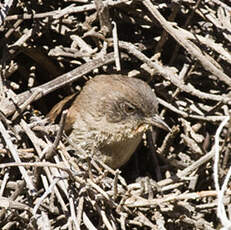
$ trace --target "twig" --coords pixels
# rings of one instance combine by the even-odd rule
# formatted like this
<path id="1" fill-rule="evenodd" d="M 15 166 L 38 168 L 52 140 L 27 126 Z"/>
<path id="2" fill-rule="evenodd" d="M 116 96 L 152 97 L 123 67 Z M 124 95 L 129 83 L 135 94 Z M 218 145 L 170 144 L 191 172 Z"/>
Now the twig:
<path id="1" fill-rule="evenodd" d="M 221 121 L 226 117 L 224 116 L 207 116 L 195 115 L 189 114 L 176 108 L 176 107 L 160 98 L 158 98 L 159 103 L 168 109 L 180 115 L 185 118 L 190 118 L 203 121 L 213 122 L 217 122 Z"/>
<path id="2" fill-rule="evenodd" d="M 6 171 L 4 175 L 4 176 L 1 186 L 0 193 L 0 197 L 4 196 L 3 195 L 4 190 L 7 182 L 9 178 L 9 172 Z"/>
<path id="3" fill-rule="evenodd" d="M 156 148 L 155 146 L 156 142 L 156 138 L 158 134 L 158 129 L 155 129 L 153 126 L 150 131 L 149 129 L 147 132 L 147 138 L 149 145 L 149 146 L 151 157 L 152 164 L 154 169 L 155 169 L 155 173 L 156 175 L 157 181 L 160 181 L 162 178 L 161 173 L 160 166 L 156 153 Z"/>
<path id="4" fill-rule="evenodd" d="M 13 201 L 10 199 L 8 199 L 4 197 L 0 197 L 0 207 L 7 209 L 15 209 L 29 211 L 32 215 L 33 210 L 30 206 L 22 203 L 21 202 Z"/>
<path id="5" fill-rule="evenodd" d="M 164 18 L 154 6 L 150 0 L 144 0 L 143 3 L 154 17 L 155 17 L 167 32 L 192 55 L 198 59 L 204 67 L 207 70 L 213 74 L 219 79 L 225 83 L 229 86 L 231 86 L 231 80 L 224 72 L 219 69 L 214 65 L 209 60 L 201 51 L 195 44 L 185 39 L 181 32 L 180 34 L 177 29 L 176 29 L 168 22 L 164 19 Z"/>
<path id="6" fill-rule="evenodd" d="M 21 113 L 25 110 L 27 106 L 31 104 L 39 94 L 42 94 L 42 90 L 39 88 L 35 90 L 32 94 L 19 108 L 20 113 Z M 12 120 L 14 120 L 18 117 L 19 113 L 17 110 L 12 117 Z"/>
<path id="7" fill-rule="evenodd" d="M 77 210 L 77 219 L 79 226 L 81 225 L 83 213 L 84 198 L 82 195 L 79 199 Z"/>
<path id="8" fill-rule="evenodd" d="M 7 15 L 9 10 L 10 10 L 12 3 L 13 5 L 13 0 L 5 0 L 3 4 L 1 2 L 0 5 L 0 26 L 2 25 Z"/>
<path id="9" fill-rule="evenodd" d="M 41 95 L 42 94 L 36 95 L 38 96 L 34 98 L 33 97 L 34 101 L 40 99 L 41 97 L 46 95 L 70 83 L 71 83 L 94 69 L 106 64 L 110 63 L 114 61 L 114 53 L 109 53 L 103 58 L 96 59 L 92 61 L 82 65 L 79 67 L 69 72 L 62 75 L 51 81 L 37 87 L 35 87 L 25 92 L 20 94 L 17 96 L 18 100 L 18 104 L 19 106 L 28 98 L 33 94 L 33 92 L 39 89 L 42 90 L 43 94 Z M 3 99 L 0 103 L 0 107 L 2 112 L 7 116 L 11 115 L 16 109 L 15 105 L 9 100 L 5 99 Z"/>
<path id="10" fill-rule="evenodd" d="M 11 139 L 7 131 L 1 121 L 0 122 L 0 132 L 7 146 L 7 147 L 10 151 L 14 159 L 17 163 L 21 163 L 21 161 L 18 155 L 17 151 L 15 147 L 11 141 Z M 19 167 L 19 171 L 20 171 L 22 175 L 25 180 L 29 190 L 32 195 L 35 191 L 35 188 L 30 177 L 28 176 L 27 172 L 24 167 L 20 166 Z"/>
<path id="11" fill-rule="evenodd" d="M 74 4 L 72 4 L 67 7 L 61 10 L 57 10 L 43 13 L 36 13 L 35 15 L 26 13 L 19 15 L 11 15 L 6 17 L 5 20 L 7 21 L 21 19 L 32 19 L 41 18 L 52 17 L 56 19 L 58 19 L 64 16 L 65 15 L 77 13 L 85 12 L 93 10 L 97 9 L 96 8 L 95 4 L 86 4 L 82 6 L 74 6 Z M 131 1 L 129 0 L 120 0 L 116 1 L 116 2 L 112 0 L 109 0 L 104 3 L 107 4 L 110 6 L 114 6 Z"/>
<path id="12" fill-rule="evenodd" d="M 213 197 L 217 196 L 217 192 L 213 190 L 209 190 L 207 191 L 203 191 L 190 193 L 182 194 L 173 194 L 167 195 L 162 198 L 151 199 L 151 200 L 146 199 L 139 197 L 133 196 L 135 197 L 128 198 L 125 203 L 126 206 L 129 207 L 147 207 L 160 205 L 163 203 L 167 202 L 171 202 L 181 200 L 194 199 L 192 200 L 201 199 L 205 197 Z M 229 194 L 231 194 L 231 192 L 229 189 L 227 192 L 227 196 Z"/>
<path id="13" fill-rule="evenodd" d="M 54 188 L 54 187 L 56 184 L 60 179 L 61 178 L 54 178 L 53 182 L 51 183 L 49 187 L 41 197 L 40 197 L 35 206 L 33 209 L 33 216 L 37 219 L 39 217 L 37 213 L 38 210 L 40 205 L 41 205 L 44 199 L 51 193 Z"/>
<path id="14" fill-rule="evenodd" d="M 184 177 L 188 175 L 192 172 L 197 169 L 202 165 L 208 161 L 213 157 L 215 153 L 213 148 L 211 151 L 204 156 L 203 156 L 198 160 L 193 163 L 189 166 L 183 170 L 177 173 L 177 175 L 172 177 L 172 178 L 165 179 L 161 181 L 160 181 L 156 184 L 161 187 L 171 183 L 174 181 L 178 181 L 177 177 L 178 178 Z"/>
<path id="15" fill-rule="evenodd" d="M 87 228 L 87 229 L 92 230 L 97 230 L 88 217 L 84 211 L 83 213 L 83 222 Z"/>
<path id="16" fill-rule="evenodd" d="M 113 190 L 114 194 L 113 192 L 113 198 L 116 199 L 118 192 L 118 177 L 120 173 L 121 172 L 117 169 L 115 172 L 115 174 L 113 186 Z"/>
<path id="17" fill-rule="evenodd" d="M 60 128 L 59 129 L 54 142 L 52 145 L 45 154 L 45 156 L 46 160 L 50 159 L 54 154 L 54 151 L 57 147 L 63 133 L 66 117 L 68 110 L 64 110 L 61 115 L 61 117 L 59 125 Z"/>
<path id="18" fill-rule="evenodd" d="M 119 55 L 118 40 L 117 27 L 116 22 L 113 21 L 112 23 L 113 27 L 112 33 L 113 37 L 113 45 L 115 57 L 116 70 L 119 72 L 121 70 L 120 59 Z"/>
<path id="19" fill-rule="evenodd" d="M 141 52 L 132 44 L 127 42 L 121 41 L 119 41 L 119 47 L 123 49 L 125 49 L 130 53 L 137 57 L 137 58 L 143 62 L 148 64 L 149 66 L 153 68 L 162 76 L 167 80 L 168 80 L 177 87 L 181 90 L 197 97 L 201 99 L 205 99 L 217 101 L 222 101 L 226 104 L 230 99 L 226 96 L 215 95 L 202 92 L 200 90 L 196 89 L 190 84 L 185 85 L 179 78 L 176 73 L 175 73 L 168 67 L 164 67 L 159 64 L 159 63 L 151 61 L 150 59 Z"/>
<path id="20" fill-rule="evenodd" d="M 70 196 L 69 201 L 70 205 L 70 209 L 72 221 L 73 222 L 76 229 L 79 230 L 81 229 L 76 215 L 74 203 L 75 203 L 72 196 L 71 198 Z"/>
<path id="21" fill-rule="evenodd" d="M 31 163 L 27 162 L 17 162 L 13 163 L 2 163 L 0 164 L 0 168 L 15 167 L 22 167 L 20 166 L 29 167 L 52 167 L 65 171 L 72 179 L 74 175 L 75 176 L 79 176 L 84 174 L 81 172 L 74 172 L 70 169 L 66 167 L 62 166 L 62 164 L 60 164 L 60 165 L 48 162 L 35 162 Z"/>
<path id="22" fill-rule="evenodd" d="M 215 158 L 213 170 L 214 172 L 214 181 L 217 194 L 218 198 L 218 201 L 217 214 L 220 219 L 222 224 L 225 227 L 222 229 L 229 229 L 231 226 L 231 222 L 228 218 L 226 214 L 226 213 L 223 201 L 224 194 L 228 189 L 227 190 L 227 185 L 231 175 L 231 167 L 228 172 L 228 173 L 225 178 L 224 182 L 221 189 L 220 189 L 218 176 L 219 174 L 218 170 L 219 160 L 219 154 L 220 150 L 219 145 L 219 137 L 222 130 L 230 118 L 228 115 L 221 123 L 216 132 L 215 137 L 214 152 L 215 150 Z"/>

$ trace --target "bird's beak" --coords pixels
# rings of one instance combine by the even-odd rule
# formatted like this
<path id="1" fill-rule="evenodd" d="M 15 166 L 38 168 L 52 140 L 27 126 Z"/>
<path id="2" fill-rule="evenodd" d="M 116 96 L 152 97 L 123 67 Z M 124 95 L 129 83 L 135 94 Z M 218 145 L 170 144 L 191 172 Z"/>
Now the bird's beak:
<path id="1" fill-rule="evenodd" d="M 157 114 L 152 117 L 145 118 L 145 121 L 146 123 L 159 128 L 163 129 L 167 131 L 171 131 L 170 127 L 168 126 L 158 114 Z"/>

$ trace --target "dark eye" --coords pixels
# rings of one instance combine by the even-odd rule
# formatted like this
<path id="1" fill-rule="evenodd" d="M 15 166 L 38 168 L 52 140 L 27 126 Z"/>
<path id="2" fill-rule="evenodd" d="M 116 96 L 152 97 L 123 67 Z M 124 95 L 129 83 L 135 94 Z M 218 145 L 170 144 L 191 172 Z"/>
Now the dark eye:
<path id="1" fill-rule="evenodd" d="M 129 114 L 133 114 L 136 110 L 135 106 L 132 105 L 126 102 L 126 103 L 123 104 L 123 108 L 125 113 Z"/>

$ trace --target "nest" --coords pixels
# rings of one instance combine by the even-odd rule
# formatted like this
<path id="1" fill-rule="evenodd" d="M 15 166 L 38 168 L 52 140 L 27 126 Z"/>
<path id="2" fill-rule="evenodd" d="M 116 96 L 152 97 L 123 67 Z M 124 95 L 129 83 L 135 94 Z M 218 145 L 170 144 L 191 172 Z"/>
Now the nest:
<path id="1" fill-rule="evenodd" d="M 231 85 L 230 68 L 231 29 L 229 0 L 204 0 L 160 1 L 102 0 L 88 1 L 83 0 L 47 1 L 32 1 L 23 0 L 1 2 L 0 33 L 1 57 L 0 140 L 0 229 L 186 229 L 216 229 L 222 226 L 227 228 L 231 226 L 227 213 L 230 213 L 229 167 L 230 163 L 230 126 L 229 122 L 230 96 L 229 90 Z M 172 129 L 170 133 L 160 130 L 156 139 L 149 133 L 142 147 L 134 157 L 139 159 L 139 173 L 135 172 L 136 166 L 135 159 L 121 170 L 114 170 L 93 157 L 72 152 L 68 148 L 69 144 L 63 130 L 65 111 L 62 115 L 59 124 L 51 124 L 45 116 L 56 102 L 68 95 L 79 90 L 89 78 L 102 74 L 121 73 L 145 80 L 155 91 L 159 100 L 161 115 Z M 154 151 L 158 156 L 153 156 Z"/>

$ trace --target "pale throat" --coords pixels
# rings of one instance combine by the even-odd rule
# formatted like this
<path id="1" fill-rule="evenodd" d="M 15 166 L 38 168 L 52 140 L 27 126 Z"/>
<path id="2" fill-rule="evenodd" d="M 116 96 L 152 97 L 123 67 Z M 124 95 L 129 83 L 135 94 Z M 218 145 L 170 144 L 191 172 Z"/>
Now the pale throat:
<path id="1" fill-rule="evenodd" d="M 127 162 L 135 151 L 140 143 L 142 139 L 142 133 L 139 133 L 141 134 L 135 136 L 132 138 L 125 140 L 117 142 L 114 142 L 110 144 L 108 144 L 99 149 L 101 153 L 104 153 L 101 156 L 103 161 L 112 168 L 117 169 L 115 168 L 119 168 Z"/>
<path id="2" fill-rule="evenodd" d="M 108 165 L 113 168 L 119 168 L 127 162 L 136 150 L 142 139 L 142 137 L 145 132 L 149 127 L 149 125 L 144 124 L 139 126 L 135 129 L 134 130 L 128 129 L 127 133 L 124 135 L 128 138 L 123 138 L 116 140 L 116 138 L 110 143 L 99 148 L 100 152 L 103 153 L 101 157 L 103 158 L 102 160 Z"/>

